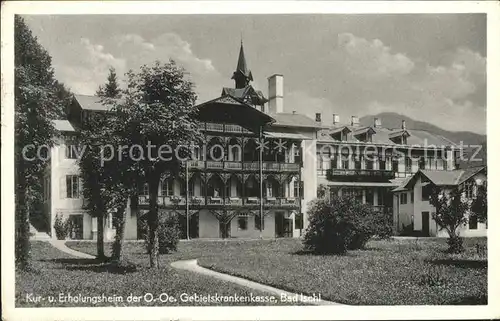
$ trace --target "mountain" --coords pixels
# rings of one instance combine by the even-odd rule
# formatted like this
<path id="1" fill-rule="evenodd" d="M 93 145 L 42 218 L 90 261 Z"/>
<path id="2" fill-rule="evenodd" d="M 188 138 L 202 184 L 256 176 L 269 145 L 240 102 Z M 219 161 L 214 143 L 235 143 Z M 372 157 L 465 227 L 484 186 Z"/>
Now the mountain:
<path id="1" fill-rule="evenodd" d="M 359 119 L 360 123 L 366 126 L 373 125 L 374 118 L 376 117 L 380 119 L 383 127 L 390 128 L 401 128 L 401 120 L 405 119 L 407 129 L 416 129 L 423 130 L 443 136 L 458 144 L 463 141 L 463 145 L 481 145 L 481 148 L 473 147 L 465 148 L 464 153 L 466 160 L 459 161 L 459 167 L 462 168 L 487 164 L 486 163 L 486 142 L 487 140 L 486 135 L 481 135 L 476 133 L 465 131 L 460 131 L 456 132 L 452 131 L 448 131 L 429 123 L 415 120 L 403 115 L 396 113 L 378 113 L 380 114 L 364 116 Z M 475 158 L 480 160 L 476 160 L 468 161 L 468 159 L 474 155 L 478 149 L 480 149 Z"/>

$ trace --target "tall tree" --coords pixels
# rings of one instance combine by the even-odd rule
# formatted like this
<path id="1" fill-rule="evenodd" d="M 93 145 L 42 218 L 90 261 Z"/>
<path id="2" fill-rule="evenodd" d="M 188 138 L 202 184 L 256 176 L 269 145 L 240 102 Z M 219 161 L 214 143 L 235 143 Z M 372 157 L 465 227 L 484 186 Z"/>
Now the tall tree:
<path id="1" fill-rule="evenodd" d="M 114 67 L 110 67 L 107 82 L 104 86 L 100 85 L 97 91 L 97 95 L 101 97 L 115 98 L 119 97 L 121 93 L 121 89 L 119 88 L 117 76 L 116 71 Z"/>
<path id="2" fill-rule="evenodd" d="M 148 241 L 151 267 L 158 267 L 159 242 L 158 237 L 159 216 L 158 209 L 158 192 L 161 174 L 165 172 L 177 173 L 181 170 L 183 162 L 189 155 L 190 145 L 199 143 L 201 136 L 198 124 L 194 117 L 197 110 L 195 106 L 196 97 L 193 83 L 187 80 L 185 70 L 171 60 L 164 65 L 157 61 L 153 66 L 142 66 L 139 72 L 135 73 L 131 71 L 127 74 L 127 87 L 123 94 L 123 99 L 115 102 L 114 109 L 118 116 L 124 132 L 130 138 L 129 143 L 141 148 L 134 148 L 133 157 L 140 166 L 140 173 L 149 186 Z"/>
<path id="3" fill-rule="evenodd" d="M 439 187 L 434 187 L 430 197 L 430 202 L 436 209 L 433 214 L 433 218 L 441 230 L 446 230 L 448 234 L 448 251 L 451 253 L 458 253 L 463 251 L 463 241 L 459 234 L 458 228 L 462 225 L 468 222 L 467 214 L 470 208 L 469 202 L 462 197 L 462 192 L 457 188 L 455 188 L 450 191 L 446 191 Z"/>
<path id="4" fill-rule="evenodd" d="M 60 109 L 60 100 L 57 94 L 56 85 L 50 56 L 47 52 L 39 43 L 20 16 L 16 16 L 14 33 L 15 39 L 15 172 L 15 185 L 16 249 L 15 253 L 17 267 L 24 268 L 29 266 L 30 251 L 29 234 L 29 216 L 32 204 L 41 197 L 40 178 L 49 154 L 49 149 L 54 143 L 53 138 L 57 135 L 51 119 L 56 119 Z M 37 155 L 37 149 L 43 152 Z"/>

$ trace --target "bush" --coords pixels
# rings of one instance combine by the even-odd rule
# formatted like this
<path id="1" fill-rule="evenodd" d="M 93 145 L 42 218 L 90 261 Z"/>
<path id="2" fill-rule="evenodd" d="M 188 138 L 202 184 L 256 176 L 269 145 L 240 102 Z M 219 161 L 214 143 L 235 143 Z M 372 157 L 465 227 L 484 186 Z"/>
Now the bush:
<path id="1" fill-rule="evenodd" d="M 58 240 L 65 240 L 69 232 L 69 227 L 67 219 L 64 219 L 61 215 L 57 214 L 55 219 L 54 226 L 56 236 Z"/>
<path id="2" fill-rule="evenodd" d="M 160 217 L 160 221 L 158 229 L 159 249 L 159 254 L 167 254 L 177 250 L 177 246 L 179 241 L 180 235 L 178 220 L 176 215 L 167 214 Z M 144 220 L 141 227 L 145 232 L 144 237 L 146 241 L 145 245 L 149 255 L 149 242 L 148 244 L 149 236 L 149 227 L 147 224 L 147 220 Z"/>
<path id="3" fill-rule="evenodd" d="M 359 203 L 354 197 L 336 197 L 329 199 L 319 199 L 312 201 L 308 214 L 309 220 L 309 224 L 304 239 L 304 245 L 307 250 L 322 254 L 344 254 L 349 250 L 363 248 L 368 240 L 373 236 L 379 234 L 386 229 L 384 220 L 380 220 L 380 213 L 375 212 L 370 205 Z"/>

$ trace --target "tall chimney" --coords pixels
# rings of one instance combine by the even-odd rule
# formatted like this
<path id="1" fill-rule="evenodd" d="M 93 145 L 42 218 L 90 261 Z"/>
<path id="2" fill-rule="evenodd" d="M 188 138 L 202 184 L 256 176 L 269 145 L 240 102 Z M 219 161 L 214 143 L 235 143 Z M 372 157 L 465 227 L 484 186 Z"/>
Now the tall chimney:
<path id="1" fill-rule="evenodd" d="M 275 74 L 267 78 L 268 80 L 269 110 L 270 113 L 283 113 L 284 109 L 284 106 L 283 99 L 284 101 L 283 83 L 284 82 L 283 75 Z"/>
<path id="2" fill-rule="evenodd" d="M 406 130 L 406 121 L 404 120 L 402 120 L 402 127 L 400 127 L 404 130 Z"/>
<path id="3" fill-rule="evenodd" d="M 333 124 L 335 125 L 339 123 L 340 122 L 340 118 L 338 114 L 333 114 Z"/>
<path id="4" fill-rule="evenodd" d="M 321 123 L 322 121 L 321 117 L 321 113 L 317 113 L 316 112 L 315 117 L 316 122 Z"/>
<path id="5" fill-rule="evenodd" d="M 351 126 L 358 126 L 359 124 L 359 118 L 356 116 L 351 116 Z"/>
<path id="6" fill-rule="evenodd" d="M 380 118 L 376 117 L 375 119 L 374 117 L 374 127 L 377 128 L 381 127 L 382 126 Z"/>

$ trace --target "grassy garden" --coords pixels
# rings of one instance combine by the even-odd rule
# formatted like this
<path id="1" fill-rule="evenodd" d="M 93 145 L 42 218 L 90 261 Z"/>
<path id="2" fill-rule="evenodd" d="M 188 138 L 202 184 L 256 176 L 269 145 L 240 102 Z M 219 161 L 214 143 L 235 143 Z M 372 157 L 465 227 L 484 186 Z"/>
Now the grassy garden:
<path id="1" fill-rule="evenodd" d="M 106 263 L 70 257 L 44 242 L 33 242 L 34 271 L 16 273 L 17 306 L 75 306 L 79 304 L 62 303 L 57 305 L 46 302 L 27 302 L 26 293 L 33 293 L 44 297 L 66 293 L 98 296 L 102 294 L 123 296 L 166 293 L 177 298 L 182 293 L 194 294 L 245 295 L 266 295 L 233 284 L 185 271 L 175 270 L 168 265 L 175 260 L 197 258 L 200 265 L 208 268 L 298 293 L 321 295 L 323 299 L 351 305 L 402 305 L 487 304 L 487 254 L 477 253 L 476 244 L 486 245 L 486 239 L 472 239 L 465 239 L 466 252 L 459 254 L 446 254 L 446 239 L 415 239 L 370 241 L 364 250 L 349 251 L 347 255 L 341 256 L 312 254 L 304 251 L 299 239 L 290 239 L 243 241 L 209 241 L 197 240 L 179 243 L 178 252 L 161 256 L 159 270 L 148 268 L 149 258 L 145 252 L 143 244 L 136 242 L 125 243 L 126 258 L 137 268 L 116 270 Z M 208 303 L 125 302 L 121 303 L 96 303 L 91 306 L 194 305 L 215 305 Z M 96 254 L 96 244 L 91 242 L 67 242 L 70 248 L 91 254 Z M 111 243 L 107 248 L 109 255 Z"/>

